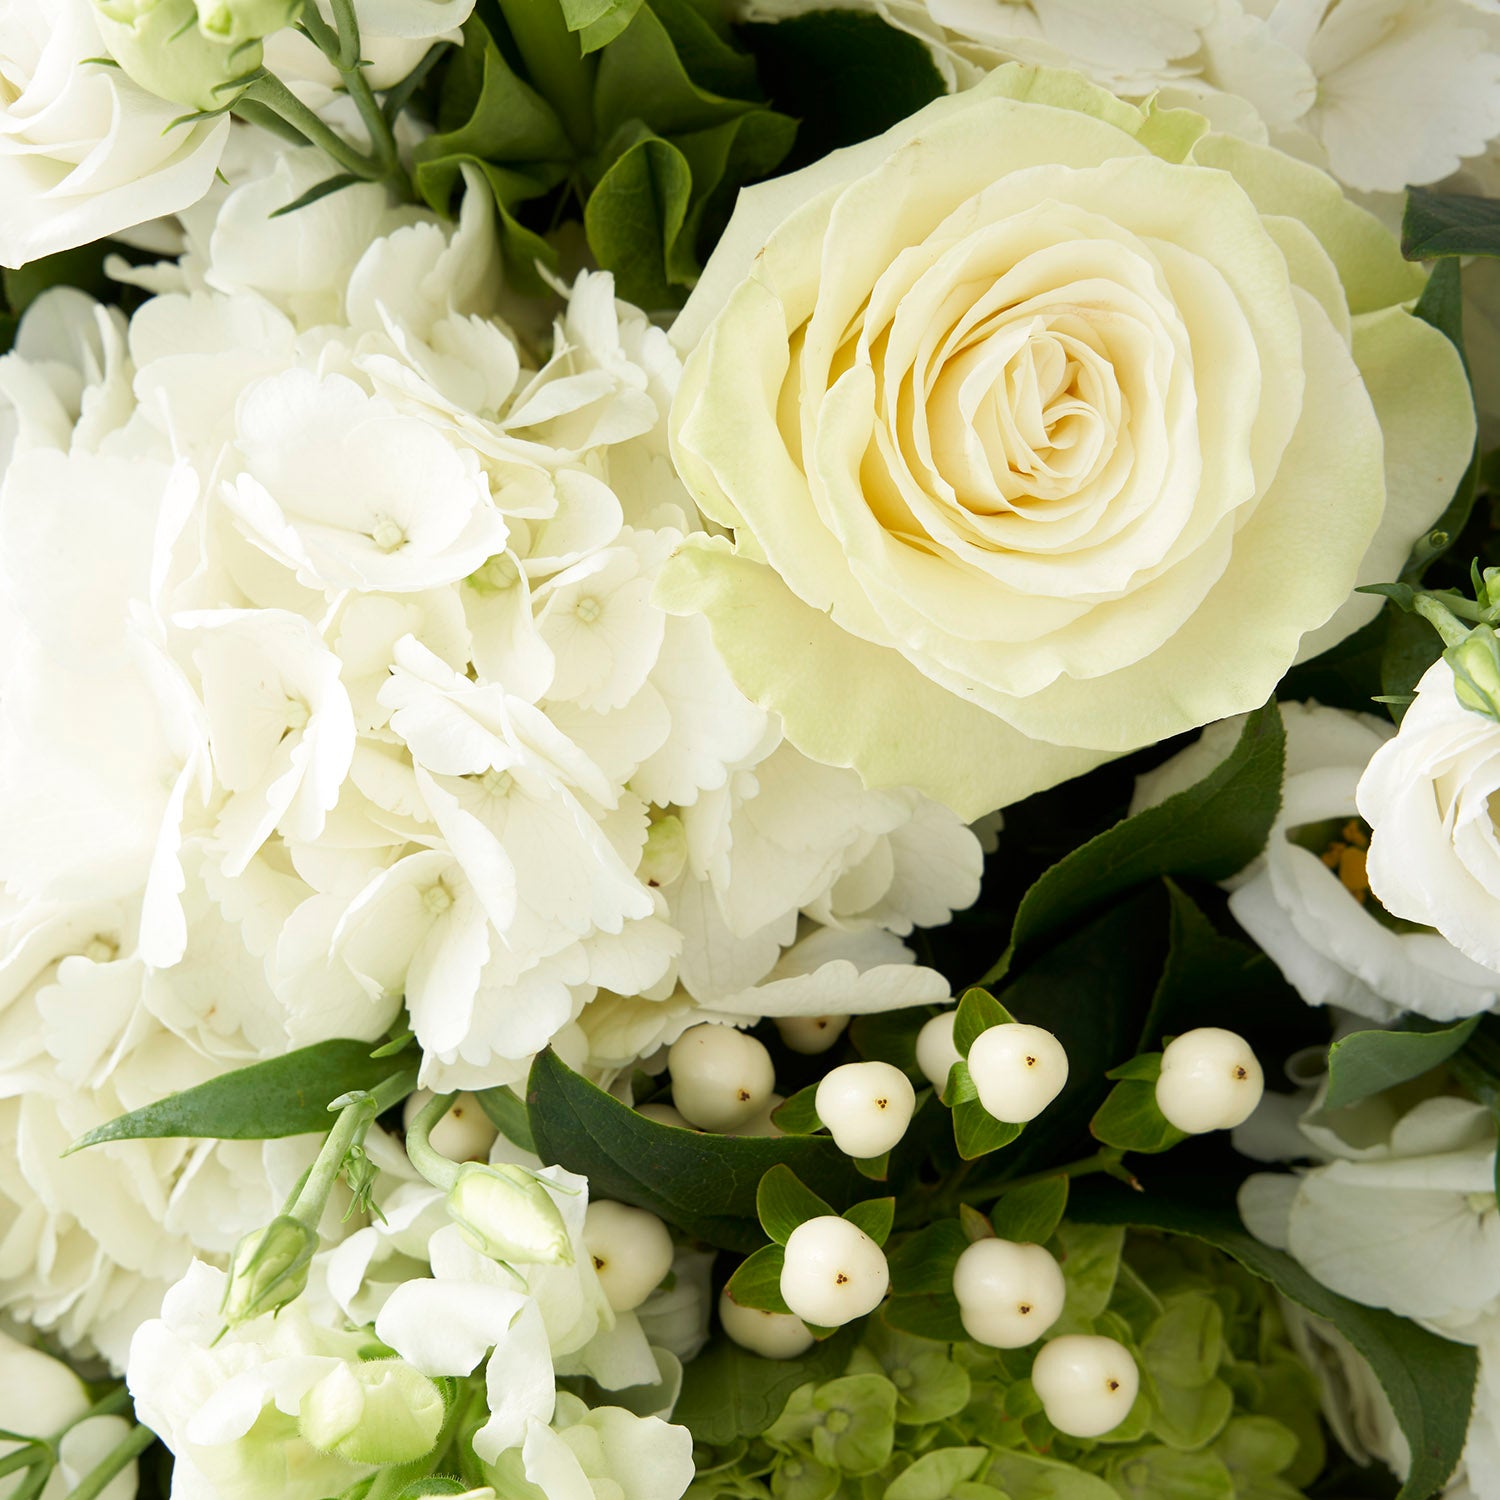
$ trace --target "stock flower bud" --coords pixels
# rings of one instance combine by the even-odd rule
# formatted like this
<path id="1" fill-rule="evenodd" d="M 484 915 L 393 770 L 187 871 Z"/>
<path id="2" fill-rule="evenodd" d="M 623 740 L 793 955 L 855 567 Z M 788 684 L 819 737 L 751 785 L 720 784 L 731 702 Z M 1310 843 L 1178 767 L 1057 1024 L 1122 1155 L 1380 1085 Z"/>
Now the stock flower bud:
<path id="1" fill-rule="evenodd" d="M 460 1167 L 445 1200 L 448 1214 L 477 1248 L 494 1259 L 518 1263 L 572 1264 L 573 1249 L 557 1206 L 540 1180 L 524 1168 L 511 1164 L 466 1163 Z"/>
<path id="2" fill-rule="evenodd" d="M 221 1311 L 231 1326 L 273 1312 L 295 1299 L 307 1286 L 309 1264 L 320 1243 L 316 1231 L 299 1219 L 280 1214 L 263 1228 L 250 1232 L 239 1241 L 233 1253 Z"/>
<path id="3" fill-rule="evenodd" d="M 198 0 L 198 28 L 204 35 L 222 43 L 233 45 L 262 38 L 295 23 L 302 9 L 302 0 Z"/>
<path id="4" fill-rule="evenodd" d="M 311 1445 L 353 1463 L 381 1465 L 408 1463 L 431 1453 L 441 1431 L 445 1413 L 444 1399 L 434 1382 L 400 1358 L 339 1365 L 314 1385 L 300 1403 L 299 1433 Z"/>
<path id="5" fill-rule="evenodd" d="M 1491 627 L 1481 625 L 1474 628 L 1460 644 L 1448 648 L 1443 655 L 1453 672 L 1455 696 L 1465 708 L 1500 722 L 1500 641 Z"/>
<path id="6" fill-rule="evenodd" d="M 99 29 L 111 55 L 131 80 L 153 95 L 194 110 L 215 111 L 232 103 L 240 89 L 231 85 L 258 67 L 262 59 L 260 44 L 232 45 L 204 34 L 198 27 L 198 13 L 192 0 L 95 0 Z"/>

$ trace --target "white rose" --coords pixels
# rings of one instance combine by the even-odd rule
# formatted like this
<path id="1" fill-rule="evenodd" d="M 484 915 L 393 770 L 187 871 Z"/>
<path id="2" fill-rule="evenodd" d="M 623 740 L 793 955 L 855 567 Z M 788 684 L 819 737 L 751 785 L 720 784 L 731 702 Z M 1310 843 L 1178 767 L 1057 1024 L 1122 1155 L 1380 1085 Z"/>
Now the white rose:
<path id="1" fill-rule="evenodd" d="M 1500 973 L 1500 835 L 1491 798 L 1500 788 L 1500 723 L 1465 707 L 1457 700 L 1451 668 L 1440 659 L 1425 673 L 1396 737 L 1376 752 L 1358 785 L 1358 809 L 1372 830 L 1367 869 L 1372 890 L 1393 915 L 1434 927 L 1465 955 L 1489 969 Z"/>
<path id="2" fill-rule="evenodd" d="M 1263 855 L 1234 878 L 1229 903 L 1232 914 L 1309 1005 L 1333 1005 L 1384 1024 L 1409 1011 L 1446 1022 L 1489 1008 L 1500 995 L 1500 977 L 1473 962 L 1435 931 L 1394 922 L 1369 887 L 1366 876 L 1368 832 L 1356 809 L 1356 786 L 1369 761 L 1395 733 L 1389 723 L 1375 717 L 1311 704 L 1285 703 L 1280 706 L 1286 733 L 1286 776 L 1281 807 Z M 1131 811 L 1153 804 L 1203 774 L 1232 747 L 1239 721 L 1225 721 L 1172 760 L 1140 779 Z"/>
<path id="3" fill-rule="evenodd" d="M 108 236 L 195 203 L 210 187 L 230 129 L 228 117 L 174 126 L 183 109 L 147 93 L 115 67 L 91 60 L 107 54 L 90 0 L 0 0 L 0 33 L 6 41 L 0 57 L 0 200 L 6 207 L 0 222 L 0 264 L 11 267 Z"/>

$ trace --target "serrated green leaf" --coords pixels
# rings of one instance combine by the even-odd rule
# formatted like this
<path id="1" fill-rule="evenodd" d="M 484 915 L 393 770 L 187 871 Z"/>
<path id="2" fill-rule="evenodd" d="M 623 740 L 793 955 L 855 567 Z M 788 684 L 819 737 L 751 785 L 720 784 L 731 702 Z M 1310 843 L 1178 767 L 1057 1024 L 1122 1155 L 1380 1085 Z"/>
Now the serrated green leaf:
<path id="1" fill-rule="evenodd" d="M 1412 260 L 1464 255 L 1500 255 L 1500 201 L 1462 194 L 1432 192 L 1418 187 L 1409 188 L 1401 235 L 1402 254 Z"/>
<path id="2" fill-rule="evenodd" d="M 1259 1243 L 1243 1229 L 1232 1209 L 1221 1206 L 1216 1184 L 1188 1185 L 1177 1198 L 1158 1193 L 1132 1193 L 1111 1183 L 1076 1183 L 1069 1212 L 1073 1221 L 1141 1227 L 1196 1237 L 1224 1251 L 1294 1301 L 1333 1323 L 1370 1365 L 1386 1393 L 1411 1449 L 1413 1463 L 1398 1500 L 1423 1500 L 1442 1488 L 1464 1448 L 1477 1370 L 1475 1350 L 1448 1341 L 1386 1311 L 1361 1306 L 1325 1288 L 1288 1255 Z"/>
<path id="3" fill-rule="evenodd" d="M 988 1216 L 995 1233 L 1002 1238 L 1020 1243 L 1044 1244 L 1052 1237 L 1064 1215 L 1069 1193 L 1069 1178 L 1059 1175 L 1005 1189 Z"/>
<path id="4" fill-rule="evenodd" d="M 672 1415 L 673 1421 L 687 1426 L 699 1444 L 724 1445 L 742 1437 L 759 1438 L 778 1419 L 791 1393 L 806 1384 L 820 1384 L 843 1373 L 864 1328 L 861 1320 L 844 1327 L 799 1358 L 784 1361 L 764 1359 L 748 1352 L 721 1335 L 696 1357 Z"/>
<path id="5" fill-rule="evenodd" d="M 922 1295 L 951 1292 L 954 1266 L 970 1241 L 958 1219 L 942 1219 L 901 1237 L 900 1241 L 887 1255 L 892 1291 L 898 1295 Z"/>
<path id="6" fill-rule="evenodd" d="M 966 1059 L 973 1043 L 981 1033 L 995 1025 L 1009 1023 L 1014 1019 L 1006 1008 L 985 989 L 971 986 L 961 997 L 954 1020 L 953 1039 L 956 1050 Z"/>
<path id="7" fill-rule="evenodd" d="M 1033 953 L 1127 890 L 1165 875 L 1191 876 L 1216 882 L 1236 873 L 1261 852 L 1280 806 L 1285 736 L 1277 706 L 1272 701 L 1249 715 L 1232 753 L 1199 782 L 1103 832 L 1048 869 L 1023 897 L 1015 918 L 1008 955 L 996 969 L 1003 974 L 1012 960 Z"/>
<path id="8" fill-rule="evenodd" d="M 1093 1118 L 1090 1127 L 1092 1133 L 1102 1144 L 1130 1152 L 1159 1153 L 1187 1139 L 1186 1134 L 1168 1123 L 1156 1102 L 1154 1083 L 1134 1079 L 1117 1083 Z"/>
<path id="9" fill-rule="evenodd" d="M 539 1156 L 590 1177 L 591 1193 L 646 1208 L 669 1223 L 719 1248 L 750 1252 L 764 1243 L 756 1212 L 757 1191 L 764 1173 L 777 1164 L 787 1165 L 805 1185 L 839 1209 L 868 1194 L 866 1183 L 828 1137 L 741 1138 L 698 1133 L 661 1125 L 633 1111 L 568 1068 L 553 1052 L 544 1050 L 533 1065 L 528 1088 L 528 1113 Z"/>
<path id="10" fill-rule="evenodd" d="M 347 1092 L 368 1090 L 405 1069 L 400 1058 L 372 1058 L 370 1042 L 335 1038 L 238 1069 L 114 1119 L 88 1132 L 69 1147 L 69 1152 L 112 1141 L 182 1137 L 210 1139 L 261 1140 L 325 1131 L 332 1126 L 328 1103 Z"/>
<path id="11" fill-rule="evenodd" d="M 788 1166 L 778 1164 L 770 1168 L 761 1179 L 756 1196 L 757 1215 L 762 1228 L 769 1237 L 779 1245 L 785 1245 L 793 1230 L 809 1219 L 831 1215 L 834 1211 L 829 1204 L 805 1186 Z"/>
<path id="12" fill-rule="evenodd" d="M 763 1247 L 742 1262 L 729 1279 L 726 1289 L 731 1299 L 742 1306 L 780 1313 L 790 1312 L 780 1290 L 780 1280 L 785 1258 L 784 1245 L 779 1243 Z"/>
<path id="13" fill-rule="evenodd" d="M 1329 1082 L 1324 1108 L 1341 1108 L 1431 1071 L 1460 1050 L 1473 1034 L 1482 1018 L 1474 1016 L 1453 1025 L 1429 1030 L 1368 1030 L 1355 1032 L 1333 1045 L 1329 1053 Z"/>
<path id="14" fill-rule="evenodd" d="M 843 1217 L 861 1229 L 879 1245 L 884 1246 L 894 1225 L 895 1197 L 886 1197 L 865 1200 L 852 1206 L 844 1212 Z"/>
<path id="15" fill-rule="evenodd" d="M 785 1134 L 792 1135 L 813 1134 L 823 1127 L 817 1114 L 816 1105 L 817 1084 L 812 1084 L 798 1091 L 789 1097 L 771 1113 L 772 1122 Z"/>
<path id="16" fill-rule="evenodd" d="M 506 1139 L 525 1150 L 535 1152 L 535 1143 L 531 1130 L 525 1101 L 506 1085 L 478 1091 L 476 1097 L 489 1120 Z"/>

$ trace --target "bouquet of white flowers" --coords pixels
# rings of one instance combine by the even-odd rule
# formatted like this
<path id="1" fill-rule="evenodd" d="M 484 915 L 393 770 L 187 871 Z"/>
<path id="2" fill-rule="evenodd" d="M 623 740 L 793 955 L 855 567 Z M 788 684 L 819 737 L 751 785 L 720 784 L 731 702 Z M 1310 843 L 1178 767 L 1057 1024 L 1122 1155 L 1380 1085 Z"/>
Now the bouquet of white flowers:
<path id="1" fill-rule="evenodd" d="M 0 1500 L 1292 1500 L 1298 1496 L 1500 1499 L 1500 485 L 1500 204 L 1487 198 L 1500 138 L 1500 15 L 1478 0 L 0 0 L 0 1222 Z"/>

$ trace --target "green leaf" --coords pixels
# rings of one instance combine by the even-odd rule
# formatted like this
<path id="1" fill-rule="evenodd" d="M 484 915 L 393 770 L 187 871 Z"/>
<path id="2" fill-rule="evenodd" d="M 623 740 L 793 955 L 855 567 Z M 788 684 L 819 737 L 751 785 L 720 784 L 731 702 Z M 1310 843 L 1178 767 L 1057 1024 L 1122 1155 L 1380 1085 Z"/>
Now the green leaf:
<path id="1" fill-rule="evenodd" d="M 572 1071 L 550 1050 L 537 1055 L 528 1084 L 528 1112 L 539 1156 L 590 1177 L 591 1193 L 648 1209 L 685 1232 L 718 1247 L 749 1253 L 764 1243 L 756 1208 L 757 1191 L 764 1174 L 777 1163 L 787 1165 L 802 1183 L 839 1209 L 869 1194 L 864 1180 L 828 1137 L 740 1138 L 696 1133 L 659 1124 L 635 1112 Z"/>
<path id="2" fill-rule="evenodd" d="M 901 1296 L 951 1293 L 954 1267 L 959 1257 L 968 1246 L 969 1240 L 958 1219 L 942 1219 L 904 1236 L 887 1257 L 891 1286 L 894 1293 Z"/>
<path id="3" fill-rule="evenodd" d="M 780 1164 L 771 1167 L 761 1179 L 756 1196 L 757 1217 L 766 1234 L 779 1245 L 785 1245 L 793 1230 L 809 1219 L 831 1215 L 833 1211 L 829 1204 L 802 1184 L 790 1167 Z"/>
<path id="4" fill-rule="evenodd" d="M 1018 1185 L 1004 1190 L 990 1213 L 990 1223 L 1001 1238 L 1020 1243 L 1045 1244 L 1055 1232 L 1064 1214 L 1069 1194 L 1069 1178 L 1061 1174 L 1038 1181 Z"/>
<path id="5" fill-rule="evenodd" d="M 1108 1070 L 1105 1077 L 1113 1081 L 1133 1080 L 1154 1083 L 1160 1075 L 1162 1053 L 1158 1052 L 1148 1052 L 1139 1054 L 1118 1067 Z"/>
<path id="6" fill-rule="evenodd" d="M 1423 1500 L 1444 1486 L 1465 1445 L 1478 1360 L 1474 1349 L 1449 1342 L 1393 1314 L 1354 1303 L 1323 1286 L 1288 1255 L 1259 1243 L 1243 1229 L 1231 1208 L 1215 1206 L 1215 1183 L 1175 1199 L 1153 1193 L 1132 1193 L 1110 1184 L 1089 1183 L 1075 1185 L 1069 1216 L 1079 1222 L 1125 1225 L 1193 1236 L 1225 1252 L 1294 1301 L 1333 1323 L 1370 1365 L 1389 1398 L 1412 1452 L 1412 1468 L 1398 1500 Z"/>
<path id="7" fill-rule="evenodd" d="M 597 183 L 585 206 L 584 223 L 590 247 L 601 265 L 615 272 L 619 296 L 652 311 L 672 307 L 680 300 L 674 288 L 688 284 L 697 265 L 683 232 L 693 185 L 691 169 L 678 146 L 649 134 L 636 140 L 622 152 Z"/>
<path id="8" fill-rule="evenodd" d="M 1119 1500 L 1116 1491 L 1102 1479 L 1081 1470 L 1066 1462 L 1021 1451 L 997 1453 L 984 1475 L 986 1481 L 1003 1492 L 1007 1500 Z M 1179 1499 L 1172 1491 L 1172 1500 Z"/>
<path id="9" fill-rule="evenodd" d="M 534 1153 L 536 1148 L 531 1130 L 525 1101 L 506 1085 L 477 1091 L 476 1096 L 489 1120 L 505 1138 L 523 1149 Z"/>
<path id="10" fill-rule="evenodd" d="M 884 1246 L 893 1226 L 896 1199 L 892 1196 L 870 1199 L 854 1205 L 843 1213 L 843 1217 L 861 1229 L 879 1245 Z"/>
<path id="11" fill-rule="evenodd" d="M 1186 1140 L 1188 1135 L 1168 1123 L 1156 1102 L 1154 1083 L 1134 1079 L 1117 1083 L 1093 1118 L 1090 1128 L 1092 1133 L 1101 1143 L 1126 1151 L 1145 1153 L 1159 1153 Z"/>
<path id="12" fill-rule="evenodd" d="M 1063 1272 L 1066 1288 L 1064 1310 L 1057 1324 L 1049 1332 L 1054 1335 L 1070 1332 L 1093 1332 L 1093 1324 L 1109 1307 L 1120 1271 L 1125 1235 L 1123 1227 L 1082 1222 L 1070 1212 L 1070 1218 L 1059 1226 L 1057 1233 L 1058 1249 L 1057 1259 Z"/>
<path id="13" fill-rule="evenodd" d="M 790 1313 L 780 1290 L 780 1280 L 785 1256 L 784 1245 L 779 1243 L 763 1247 L 744 1260 L 730 1278 L 725 1288 L 731 1299 L 742 1306 L 780 1313 Z"/>
<path id="14" fill-rule="evenodd" d="M 854 1158 L 853 1162 L 856 1169 L 860 1174 L 871 1181 L 884 1182 L 888 1180 L 890 1169 L 890 1158 L 891 1152 L 887 1151 L 879 1156 L 870 1158 Z"/>
<path id="15" fill-rule="evenodd" d="M 1014 921 L 1009 952 L 1018 957 L 1034 952 L 1049 938 L 1058 937 L 1126 890 L 1164 875 L 1192 876 L 1215 882 L 1236 873 L 1262 851 L 1280 805 L 1285 738 L 1279 712 L 1273 701 L 1249 715 L 1234 750 L 1201 781 L 1101 833 L 1047 870 L 1023 897 Z"/>
<path id="16" fill-rule="evenodd" d="M 1386 610 L 1389 620 L 1385 646 L 1381 661 L 1381 684 L 1384 695 L 1400 701 L 1386 705 L 1394 722 L 1399 723 L 1420 679 L 1444 650 L 1441 638 L 1428 622 L 1419 616 Z"/>
<path id="17" fill-rule="evenodd" d="M 741 1437 L 758 1438 L 779 1418 L 792 1392 L 809 1383 L 821 1383 L 841 1375 L 862 1335 L 862 1321 L 842 1328 L 795 1360 L 770 1360 L 751 1354 L 721 1335 L 693 1360 L 690 1373 L 672 1415 L 673 1420 L 689 1428 L 698 1444 L 726 1445 Z"/>
<path id="18" fill-rule="evenodd" d="M 68 1153 L 111 1141 L 181 1137 L 212 1139 L 261 1140 L 325 1131 L 332 1125 L 327 1105 L 344 1093 L 368 1090 L 403 1070 L 400 1059 L 372 1058 L 370 1042 L 335 1038 L 236 1070 L 117 1118 L 88 1132 L 68 1147 Z"/>
<path id="19" fill-rule="evenodd" d="M 0 284 L 11 313 L 18 317 L 46 290 L 63 285 L 75 287 L 100 300 L 110 300 L 111 281 L 104 270 L 104 260 L 120 247 L 107 240 L 78 246 L 33 260 L 18 268 L 6 268 L 0 272 Z"/>
<path id="20" fill-rule="evenodd" d="M 955 1014 L 953 1037 L 955 1048 L 966 1059 L 973 1043 L 981 1033 L 995 1025 L 1012 1022 L 1014 1018 L 987 990 L 979 987 L 972 987 L 965 991 Z"/>
<path id="21" fill-rule="evenodd" d="M 929 1452 L 919 1458 L 886 1488 L 883 1500 L 949 1500 L 955 1485 L 974 1477 L 989 1456 L 988 1450 L 981 1447 L 946 1447 Z"/>
<path id="22" fill-rule="evenodd" d="M 967 1162 L 1012 1144 L 1023 1133 L 1023 1125 L 996 1120 L 975 1097 L 956 1103 L 952 1111 L 955 1143 L 961 1157 Z M 954 1072 L 964 1065 L 960 1063 L 954 1065 Z"/>
<path id="23" fill-rule="evenodd" d="M 816 1105 L 817 1084 L 811 1084 L 790 1096 L 771 1113 L 772 1122 L 786 1135 L 811 1135 L 822 1128 L 822 1123 L 817 1114 Z"/>
<path id="24" fill-rule="evenodd" d="M 950 1289 L 945 1292 L 891 1296 L 886 1302 L 882 1316 L 889 1327 L 923 1338 L 949 1342 L 959 1342 L 967 1339 L 957 1300 Z"/>
<path id="25" fill-rule="evenodd" d="M 1436 1068 L 1461 1049 L 1480 1023 L 1477 1015 L 1453 1025 L 1429 1030 L 1367 1030 L 1355 1032 L 1333 1045 L 1329 1053 L 1329 1083 L 1324 1108 L 1335 1109 L 1350 1105 Z"/>
<path id="26" fill-rule="evenodd" d="M 855 1017 L 850 1026 L 848 1036 L 862 1059 L 889 1062 L 923 1085 L 926 1081 L 916 1062 L 916 1037 L 933 1012 L 923 1007 L 905 1007 L 900 1009 Z"/>
<path id="27" fill-rule="evenodd" d="M 559 0 L 568 30 L 579 33 L 580 50 L 585 56 L 606 45 L 626 29 L 643 0 Z"/>
<path id="28" fill-rule="evenodd" d="M 1500 201 L 1460 194 L 1437 193 L 1413 186 L 1409 191 L 1402 227 L 1401 252 L 1410 260 L 1474 254 L 1500 256 Z"/>

